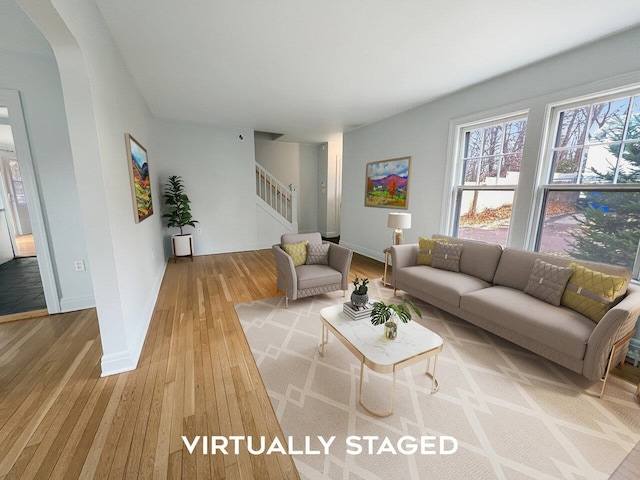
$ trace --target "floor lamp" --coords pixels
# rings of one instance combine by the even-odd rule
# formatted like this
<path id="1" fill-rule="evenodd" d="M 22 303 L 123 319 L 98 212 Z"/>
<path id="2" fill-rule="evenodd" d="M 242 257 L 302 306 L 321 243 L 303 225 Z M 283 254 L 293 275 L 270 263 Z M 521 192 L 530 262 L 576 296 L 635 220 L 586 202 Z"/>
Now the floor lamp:
<path id="1" fill-rule="evenodd" d="M 392 240 L 392 245 L 399 245 L 403 244 L 403 233 L 402 228 L 406 229 L 411 228 L 411 214 L 407 213 L 389 213 L 388 215 L 387 226 L 394 229 Z M 389 263 L 389 259 L 391 251 L 390 246 L 384 250 L 385 256 L 385 265 L 384 276 L 382 280 L 384 286 L 391 286 L 387 279 L 387 275 Z"/>

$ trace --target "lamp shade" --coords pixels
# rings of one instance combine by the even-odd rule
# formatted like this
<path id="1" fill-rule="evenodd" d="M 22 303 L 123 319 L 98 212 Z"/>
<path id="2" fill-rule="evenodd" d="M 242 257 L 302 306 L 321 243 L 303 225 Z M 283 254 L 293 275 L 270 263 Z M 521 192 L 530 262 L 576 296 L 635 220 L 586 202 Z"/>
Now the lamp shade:
<path id="1" fill-rule="evenodd" d="M 388 228 L 401 229 L 407 229 L 411 228 L 411 214 L 407 213 L 388 213 L 388 220 L 387 224 Z"/>

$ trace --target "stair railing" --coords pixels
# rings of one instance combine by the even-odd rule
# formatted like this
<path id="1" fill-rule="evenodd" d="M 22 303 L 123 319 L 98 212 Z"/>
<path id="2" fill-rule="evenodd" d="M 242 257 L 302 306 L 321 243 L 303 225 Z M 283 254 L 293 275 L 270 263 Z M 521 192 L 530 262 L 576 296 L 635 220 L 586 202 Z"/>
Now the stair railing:
<path id="1" fill-rule="evenodd" d="M 297 188 L 292 185 L 286 186 L 256 162 L 256 194 L 273 209 L 290 223 L 297 223 Z"/>

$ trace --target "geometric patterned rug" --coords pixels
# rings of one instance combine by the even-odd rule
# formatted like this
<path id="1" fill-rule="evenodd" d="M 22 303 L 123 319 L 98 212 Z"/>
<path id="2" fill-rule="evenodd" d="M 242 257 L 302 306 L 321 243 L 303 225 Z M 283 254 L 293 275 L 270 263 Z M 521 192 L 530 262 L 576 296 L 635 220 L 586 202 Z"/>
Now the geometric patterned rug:
<path id="1" fill-rule="evenodd" d="M 394 414 L 386 418 L 374 418 L 361 408 L 356 398 L 361 365 L 331 333 L 322 358 L 317 349 L 321 334 L 320 309 L 347 301 L 340 291 L 290 302 L 285 310 L 283 296 L 235 305 L 238 315 L 285 437 L 291 436 L 295 462 L 302 479 L 607 479 L 640 440 L 640 402 L 634 386 L 616 377 L 610 378 L 605 399 L 598 399 L 601 382 L 594 382 L 438 309 L 414 299 L 424 316 L 415 320 L 442 336 L 445 345 L 437 360 L 438 392 L 430 394 L 431 380 L 425 375 L 423 362 L 397 372 Z M 368 406 L 379 411 L 388 408 L 392 376 L 365 370 L 364 396 Z M 392 290 L 371 283 L 369 298 L 389 301 Z M 444 438 L 443 450 L 452 450 L 450 436 L 458 443 L 454 454 L 438 454 L 439 442 Z M 321 440 L 326 441 L 335 435 L 326 455 Z M 429 444 L 422 453 L 420 441 Z"/>

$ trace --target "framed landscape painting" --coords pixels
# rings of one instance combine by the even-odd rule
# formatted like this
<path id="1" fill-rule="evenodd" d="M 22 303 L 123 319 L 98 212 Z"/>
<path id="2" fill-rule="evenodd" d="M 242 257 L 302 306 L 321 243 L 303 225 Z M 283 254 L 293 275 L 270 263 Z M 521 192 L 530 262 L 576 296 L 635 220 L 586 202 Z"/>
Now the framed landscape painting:
<path id="1" fill-rule="evenodd" d="M 382 207 L 400 209 L 408 209 L 409 180 L 411 161 L 411 157 L 403 157 L 383 161 L 371 162 L 366 165 L 366 183 L 365 206 Z"/>
<path id="2" fill-rule="evenodd" d="M 146 149 L 129 134 L 125 132 L 125 137 L 129 167 L 130 178 L 134 208 L 135 221 L 138 223 L 147 218 L 153 214 L 153 210 L 147 153 Z"/>

